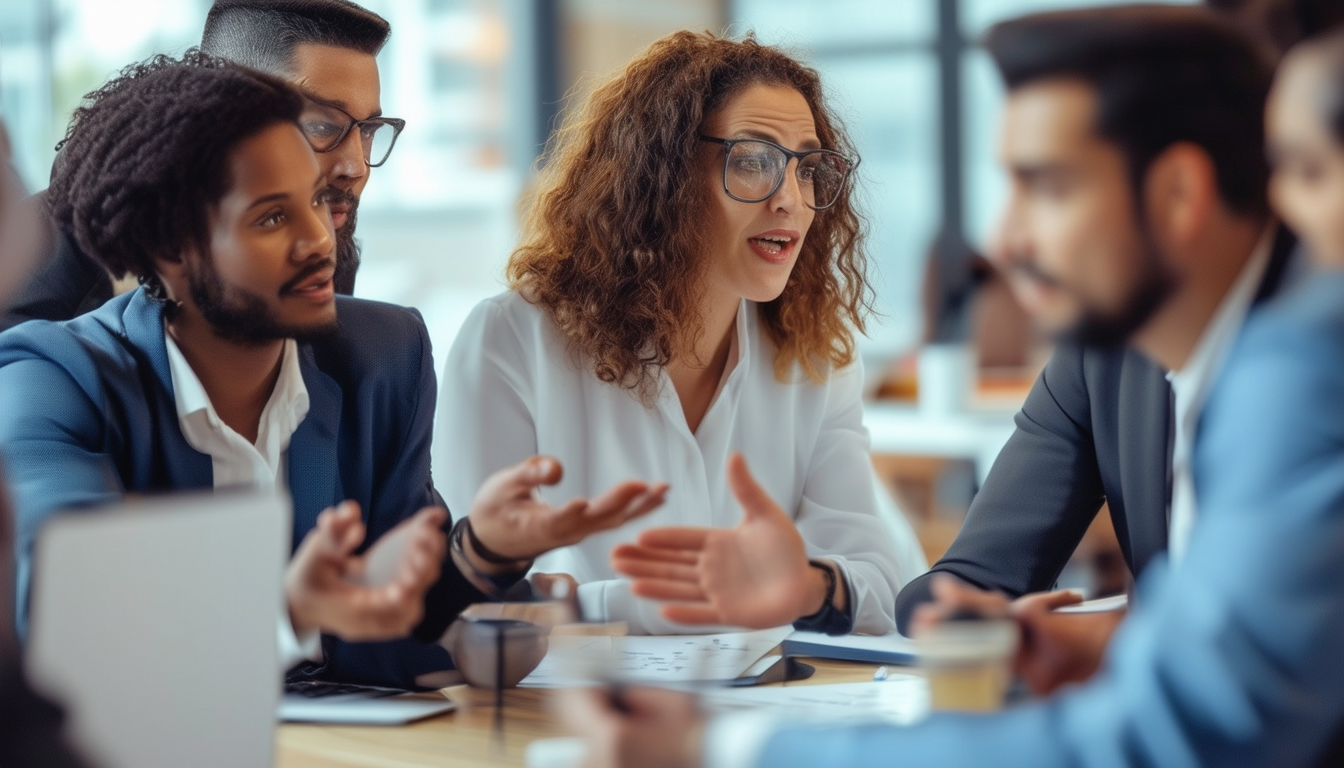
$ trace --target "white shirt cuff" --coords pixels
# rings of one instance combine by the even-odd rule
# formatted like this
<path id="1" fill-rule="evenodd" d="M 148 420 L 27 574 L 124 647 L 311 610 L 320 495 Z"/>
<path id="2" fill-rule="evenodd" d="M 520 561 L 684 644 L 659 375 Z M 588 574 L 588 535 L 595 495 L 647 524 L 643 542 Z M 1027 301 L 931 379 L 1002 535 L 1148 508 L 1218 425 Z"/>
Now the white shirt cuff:
<path id="1" fill-rule="evenodd" d="M 287 671 L 299 663 L 306 661 L 321 662 L 323 658 L 320 631 L 315 629 L 309 630 L 299 637 L 287 615 L 282 614 L 278 619 L 277 632 L 279 655 L 282 671 Z"/>
<path id="2" fill-rule="evenodd" d="M 703 753 L 703 768 L 756 768 L 768 739 L 779 729 L 780 719 L 777 713 L 762 711 L 753 711 L 723 715 L 711 719 L 704 732 Z"/>
<path id="3" fill-rule="evenodd" d="M 578 591 L 578 598 L 583 620 L 587 622 L 627 622 L 630 635 L 710 634 L 741 630 L 736 627 L 717 625 L 688 625 L 672 622 L 662 617 L 660 610 L 662 605 L 659 601 L 637 597 L 633 592 L 630 580 L 617 578 L 580 584 Z"/>
<path id="4" fill-rule="evenodd" d="M 598 581 L 579 584 L 577 595 L 582 621 L 600 623 L 609 621 L 606 600 L 606 588 L 609 581 Z"/>

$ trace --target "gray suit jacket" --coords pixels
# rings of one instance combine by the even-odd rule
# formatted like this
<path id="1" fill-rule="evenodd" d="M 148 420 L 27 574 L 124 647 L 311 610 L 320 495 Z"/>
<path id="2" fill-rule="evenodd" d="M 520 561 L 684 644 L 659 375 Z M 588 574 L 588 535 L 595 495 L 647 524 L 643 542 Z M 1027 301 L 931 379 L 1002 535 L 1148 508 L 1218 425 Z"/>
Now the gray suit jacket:
<path id="1" fill-rule="evenodd" d="M 1061 343 L 1015 418 L 1017 428 L 1001 452 L 969 510 L 965 524 L 946 554 L 924 575 L 910 582 L 898 596 L 896 607 L 898 628 L 905 633 L 916 606 L 930 599 L 930 583 L 934 573 L 947 572 L 982 588 L 1001 591 L 1013 597 L 1051 588 L 1103 503 L 1107 501 L 1119 544 L 1132 573 L 1140 574 L 1153 556 L 1166 550 L 1171 438 L 1171 391 L 1162 368 L 1129 347 L 1104 348 Z M 1295 237 L 1281 227 L 1256 299 L 1257 304 L 1276 293 L 1301 259 L 1294 257 Z"/>

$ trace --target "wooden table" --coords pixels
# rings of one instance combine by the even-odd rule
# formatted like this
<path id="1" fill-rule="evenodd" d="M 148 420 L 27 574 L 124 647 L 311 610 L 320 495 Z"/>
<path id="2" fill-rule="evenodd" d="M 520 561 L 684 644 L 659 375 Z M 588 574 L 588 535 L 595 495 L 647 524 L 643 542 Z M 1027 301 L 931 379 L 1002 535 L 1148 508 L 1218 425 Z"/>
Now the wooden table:
<path id="1" fill-rule="evenodd" d="M 493 695 L 459 686 L 443 692 L 460 705 L 455 713 L 403 727 L 365 727 L 302 725 L 280 725 L 277 736 L 277 768 L 417 768 L 421 766 L 452 768 L 486 765 L 523 766 L 525 746 L 535 739 L 565 735 L 550 708 L 553 692 L 540 689 L 515 689 L 506 692 L 504 735 L 502 747 L 495 737 Z M 871 680 L 876 665 L 812 659 L 804 660 L 818 670 L 811 679 L 787 685 L 857 682 Z"/>

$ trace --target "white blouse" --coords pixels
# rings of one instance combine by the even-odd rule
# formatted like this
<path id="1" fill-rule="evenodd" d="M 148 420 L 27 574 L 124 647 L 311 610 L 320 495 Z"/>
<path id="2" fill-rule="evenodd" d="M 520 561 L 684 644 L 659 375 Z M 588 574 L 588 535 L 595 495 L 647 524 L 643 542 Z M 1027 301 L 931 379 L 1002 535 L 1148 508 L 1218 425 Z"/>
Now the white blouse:
<path id="1" fill-rule="evenodd" d="M 858 363 L 841 369 L 819 386 L 798 375 L 799 383 L 781 383 L 774 375 L 775 346 L 761 328 L 754 304 L 744 301 L 737 314 L 734 348 L 718 392 L 695 434 L 690 431 L 673 386 L 664 371 L 660 396 L 653 407 L 645 407 L 633 392 L 601 381 L 573 353 L 545 312 L 511 291 L 481 302 L 468 317 L 447 357 L 438 406 L 433 473 L 449 507 L 464 515 L 480 485 L 491 473 L 538 453 L 557 457 L 565 467 L 562 483 L 541 493 L 552 505 L 599 494 L 620 482 L 631 479 L 671 484 L 665 506 L 640 519 L 539 558 L 534 571 L 570 573 L 580 583 L 579 598 L 587 620 L 629 622 L 631 633 L 704 632 L 705 628 L 676 625 L 659 616 L 655 602 L 635 597 L 609 564 L 611 550 L 649 528 L 677 525 L 732 527 L 743 515 L 727 484 L 726 463 L 732 452 L 743 452 L 756 479 L 794 520 L 812 558 L 827 558 L 838 564 L 849 585 L 856 633 L 894 632 L 894 604 L 905 570 L 897 560 L 897 546 L 878 517 L 867 430 L 862 423 L 862 370 Z"/>

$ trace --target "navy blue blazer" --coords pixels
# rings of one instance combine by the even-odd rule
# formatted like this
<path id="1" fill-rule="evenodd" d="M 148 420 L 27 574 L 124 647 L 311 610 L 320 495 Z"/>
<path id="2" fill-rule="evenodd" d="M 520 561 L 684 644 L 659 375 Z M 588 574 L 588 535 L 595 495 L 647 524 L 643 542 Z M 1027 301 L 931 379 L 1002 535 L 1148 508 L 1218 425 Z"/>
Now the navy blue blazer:
<path id="1" fill-rule="evenodd" d="M 59 510 L 108 504 L 127 494 L 212 489 L 212 459 L 189 446 L 180 430 L 166 351 L 162 306 L 140 290 L 114 299 L 93 312 L 66 322 L 31 321 L 0 334 L 0 445 L 10 477 L 18 524 L 18 622 L 24 623 L 32 544 L 43 522 Z M 288 480 L 294 508 L 293 547 L 297 546 L 323 509 L 349 498 L 360 503 L 371 542 L 422 507 L 443 504 L 430 478 L 430 445 L 436 390 L 429 337 L 415 310 L 338 296 L 339 333 L 322 341 L 298 344 L 300 365 L 311 410 L 292 437 L 288 453 Z M 417 674 L 452 668 L 448 653 L 433 643 L 466 605 L 486 599 L 447 559 L 440 580 L 428 593 L 425 619 L 411 640 L 382 643 L 347 643 L 324 637 L 326 664 L 301 668 L 301 674 L 329 679 L 410 686 Z"/>

